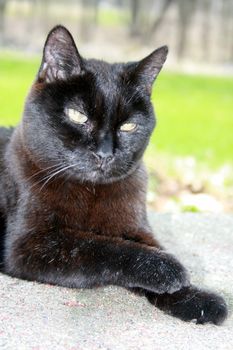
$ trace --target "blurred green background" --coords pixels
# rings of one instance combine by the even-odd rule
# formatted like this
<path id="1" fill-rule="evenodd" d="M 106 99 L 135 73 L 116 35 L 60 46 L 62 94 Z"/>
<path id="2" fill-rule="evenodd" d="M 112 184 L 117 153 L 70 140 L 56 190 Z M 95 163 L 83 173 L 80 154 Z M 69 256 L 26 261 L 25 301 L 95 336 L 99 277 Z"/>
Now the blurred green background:
<path id="1" fill-rule="evenodd" d="M 40 0 L 22 1 L 0 0 L 0 124 L 6 126 L 17 124 L 22 114 L 24 101 L 39 66 L 41 52 L 46 35 L 53 25 L 60 23 L 67 25 L 76 39 L 81 54 L 114 61 L 125 61 L 139 59 L 151 52 L 154 48 L 164 43 L 169 44 L 170 52 L 169 59 L 154 86 L 152 100 L 155 107 L 158 123 L 146 155 L 146 160 L 150 173 L 150 189 L 147 202 L 158 210 L 176 210 L 207 211 L 232 210 L 233 196 L 232 192 L 233 182 L 232 173 L 233 155 L 233 85 L 232 66 L 233 50 L 232 35 L 233 29 L 232 20 L 233 8 L 232 1 L 223 0 L 187 1 L 176 0 L 116 1 L 46 1 Z M 196 198 L 201 195 L 200 205 Z M 224 37 L 224 45 L 220 39 Z"/>

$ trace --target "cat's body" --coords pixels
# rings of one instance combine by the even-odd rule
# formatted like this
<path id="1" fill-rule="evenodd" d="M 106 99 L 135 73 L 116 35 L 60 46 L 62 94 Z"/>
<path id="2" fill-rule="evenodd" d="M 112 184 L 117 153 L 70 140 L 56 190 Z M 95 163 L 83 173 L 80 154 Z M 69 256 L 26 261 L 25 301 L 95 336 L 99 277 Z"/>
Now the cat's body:
<path id="1" fill-rule="evenodd" d="M 42 64 L 36 80 L 28 97 L 22 122 L 14 131 L 0 130 L 0 222 L 3 263 L 3 271 L 16 277 L 70 287 L 93 287 L 111 284 L 122 286 L 146 296 L 151 303 L 184 320 L 196 319 L 198 323 L 212 322 L 218 324 L 223 321 L 227 313 L 223 298 L 191 286 L 186 271 L 174 257 L 166 253 L 155 239 L 147 219 L 145 203 L 147 176 L 141 159 L 155 124 L 154 114 L 150 101 L 151 86 L 166 59 L 167 49 L 162 47 L 138 63 L 118 64 L 112 65 L 94 60 L 82 60 L 69 33 L 62 27 L 56 27 L 49 35 L 45 46 Z"/>

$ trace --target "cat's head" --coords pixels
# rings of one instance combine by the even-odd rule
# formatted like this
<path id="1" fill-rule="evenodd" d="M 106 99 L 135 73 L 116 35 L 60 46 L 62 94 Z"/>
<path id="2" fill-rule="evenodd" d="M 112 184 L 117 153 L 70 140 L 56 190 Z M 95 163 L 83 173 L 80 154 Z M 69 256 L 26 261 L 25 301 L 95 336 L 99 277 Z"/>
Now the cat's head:
<path id="1" fill-rule="evenodd" d="M 94 183 L 109 183 L 123 178 L 134 171 L 141 159 L 155 125 L 155 118 L 153 108 L 150 100 L 152 85 L 166 59 L 168 50 L 166 46 L 159 48 L 145 58 L 138 62 L 111 64 L 97 60 L 87 60 L 81 57 L 69 32 L 63 26 L 57 26 L 49 34 L 44 47 L 43 58 L 37 77 L 26 102 L 23 123 L 23 132 L 24 142 L 34 160 L 42 168 L 53 166 L 57 172 L 57 176 L 69 175 L 69 177 L 82 182 L 87 181 Z"/>

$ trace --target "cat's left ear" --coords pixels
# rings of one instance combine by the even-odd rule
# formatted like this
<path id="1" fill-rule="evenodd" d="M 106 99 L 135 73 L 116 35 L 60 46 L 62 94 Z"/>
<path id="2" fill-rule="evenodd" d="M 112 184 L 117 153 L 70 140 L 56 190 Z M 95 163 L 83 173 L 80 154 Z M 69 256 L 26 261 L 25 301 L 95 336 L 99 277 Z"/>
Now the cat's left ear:
<path id="1" fill-rule="evenodd" d="M 60 25 L 53 28 L 48 35 L 44 48 L 43 53 L 43 57 L 41 65 L 37 77 L 39 82 L 45 82 L 49 83 L 61 79 L 66 79 L 74 75 L 80 74 L 82 67 L 82 59 L 77 49 L 74 41 L 72 36 L 68 30 Z"/>
<path id="2" fill-rule="evenodd" d="M 137 63 L 135 68 L 134 71 L 134 76 L 140 85 L 143 85 L 148 93 L 151 93 L 153 82 L 154 82 L 163 66 L 163 65 L 166 60 L 168 52 L 168 47 L 166 46 L 162 46 L 154 51 L 149 55 Z"/>

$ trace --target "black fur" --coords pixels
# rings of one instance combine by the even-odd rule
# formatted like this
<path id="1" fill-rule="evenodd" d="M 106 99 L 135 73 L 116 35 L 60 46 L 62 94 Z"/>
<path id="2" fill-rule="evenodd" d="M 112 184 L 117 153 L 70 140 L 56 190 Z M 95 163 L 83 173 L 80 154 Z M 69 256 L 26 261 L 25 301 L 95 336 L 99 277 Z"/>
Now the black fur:
<path id="1" fill-rule="evenodd" d="M 150 100 L 152 84 L 156 78 L 167 56 L 167 47 L 161 47 L 139 62 L 112 64 L 95 60 L 86 60 L 81 57 L 69 32 L 61 25 L 50 31 L 45 45 L 40 69 L 26 101 L 23 119 L 14 131 L 5 129 L 0 129 L 0 226 L 1 242 L 0 249 L 3 271 L 11 276 L 69 287 L 85 288 L 112 284 L 122 286 L 145 295 L 149 301 L 163 310 L 186 321 L 193 319 L 198 323 L 212 322 L 219 325 L 227 315 L 226 305 L 222 298 L 214 294 L 198 290 L 190 284 L 186 269 L 171 255 L 166 253 L 155 239 L 147 219 L 145 202 L 147 177 L 142 162 L 142 157 L 155 124 L 155 116 Z M 82 123 L 76 122 L 71 118 L 74 113 L 81 112 Z"/>

